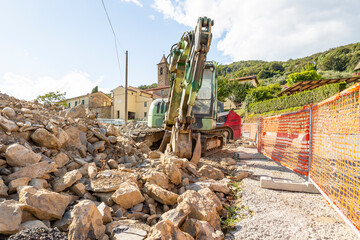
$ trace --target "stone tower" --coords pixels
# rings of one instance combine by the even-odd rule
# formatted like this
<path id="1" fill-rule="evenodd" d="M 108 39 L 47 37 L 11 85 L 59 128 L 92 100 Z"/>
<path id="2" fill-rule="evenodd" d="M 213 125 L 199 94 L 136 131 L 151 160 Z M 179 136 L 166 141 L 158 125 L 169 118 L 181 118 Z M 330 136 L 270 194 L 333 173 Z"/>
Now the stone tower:
<path id="1" fill-rule="evenodd" d="M 168 64 L 165 56 L 164 54 L 161 60 L 159 64 L 158 62 L 158 87 L 169 86 L 170 86 L 170 83 L 168 73 Z"/>

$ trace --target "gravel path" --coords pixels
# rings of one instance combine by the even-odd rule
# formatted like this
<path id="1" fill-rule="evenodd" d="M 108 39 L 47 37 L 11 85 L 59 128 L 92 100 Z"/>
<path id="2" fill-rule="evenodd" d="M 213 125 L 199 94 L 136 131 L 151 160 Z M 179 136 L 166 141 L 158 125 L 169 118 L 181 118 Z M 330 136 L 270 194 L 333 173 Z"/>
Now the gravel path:
<path id="1" fill-rule="evenodd" d="M 241 199 L 241 205 L 249 209 L 252 214 L 247 214 L 244 220 L 240 221 L 237 225 L 235 231 L 227 235 L 227 239 L 267 239 L 271 240 L 278 239 L 340 239 L 348 240 L 358 239 L 352 231 L 341 219 L 332 208 L 328 204 L 321 194 L 314 194 L 280 191 L 260 188 L 259 180 L 260 176 L 267 176 L 303 182 L 304 178 L 288 169 L 271 160 L 266 159 L 260 154 L 256 154 L 258 150 L 251 148 L 238 147 L 235 151 L 244 153 L 239 156 L 243 156 L 247 153 L 259 156 L 254 159 L 241 159 L 238 166 L 254 172 L 253 177 L 244 179 L 242 184 Z"/>

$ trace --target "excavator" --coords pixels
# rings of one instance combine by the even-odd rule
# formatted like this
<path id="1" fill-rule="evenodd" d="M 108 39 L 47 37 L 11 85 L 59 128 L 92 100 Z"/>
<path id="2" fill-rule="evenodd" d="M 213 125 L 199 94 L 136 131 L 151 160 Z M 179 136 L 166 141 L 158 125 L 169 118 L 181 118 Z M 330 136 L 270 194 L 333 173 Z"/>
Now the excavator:
<path id="1" fill-rule="evenodd" d="M 217 109 L 222 107 L 217 100 L 217 74 L 215 65 L 211 62 L 206 62 L 206 57 L 211 45 L 212 36 L 211 29 L 215 22 L 208 17 L 199 17 L 195 31 L 185 32 L 178 43 L 172 46 L 168 57 L 171 89 L 167 101 L 161 100 L 155 100 L 150 107 L 149 120 L 148 119 L 149 127 L 154 127 L 156 114 L 152 115 L 152 112 L 163 113 L 163 130 L 148 132 L 144 137 L 162 138 L 160 146 L 158 150 L 163 152 L 168 151 L 181 158 L 186 158 L 195 164 L 197 164 L 201 156 L 205 156 L 221 150 L 226 139 L 237 139 L 241 137 L 241 118 L 232 110 L 229 112 L 223 113 Z"/>

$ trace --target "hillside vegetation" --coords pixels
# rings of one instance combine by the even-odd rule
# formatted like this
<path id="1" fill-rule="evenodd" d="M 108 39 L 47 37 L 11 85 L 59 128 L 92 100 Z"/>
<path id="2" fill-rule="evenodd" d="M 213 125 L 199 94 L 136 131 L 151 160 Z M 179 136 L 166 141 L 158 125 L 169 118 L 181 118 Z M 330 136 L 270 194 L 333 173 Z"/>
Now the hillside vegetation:
<path id="1" fill-rule="evenodd" d="M 323 79 L 349 77 L 355 75 L 353 70 L 360 59 L 360 43 L 356 43 L 333 48 L 321 53 L 317 53 L 307 57 L 296 59 L 290 59 L 287 61 L 273 61 L 269 62 L 258 60 L 241 61 L 232 63 L 227 65 L 218 65 L 219 81 L 219 100 L 223 101 L 227 98 L 231 99 L 237 106 L 245 109 L 244 113 L 259 113 L 266 110 L 268 111 L 285 109 L 288 104 L 285 100 L 291 100 L 285 98 L 276 102 L 276 109 L 270 108 L 274 102 L 273 100 L 271 105 L 266 102 L 278 97 L 276 96 L 282 89 L 281 85 L 285 85 L 290 86 L 298 81 Z M 229 81 L 231 79 L 248 76 L 255 75 L 259 81 L 259 86 L 255 88 L 250 83 L 240 84 Z M 321 98 L 313 97 L 307 97 L 307 101 L 315 100 Z M 308 96 L 319 93 L 319 91 L 305 94 Z M 291 108 L 299 105 L 295 103 L 291 103 Z M 296 98 L 291 98 L 293 102 Z M 337 89 L 335 92 L 344 88 Z M 262 104 L 254 104 L 262 102 Z"/>

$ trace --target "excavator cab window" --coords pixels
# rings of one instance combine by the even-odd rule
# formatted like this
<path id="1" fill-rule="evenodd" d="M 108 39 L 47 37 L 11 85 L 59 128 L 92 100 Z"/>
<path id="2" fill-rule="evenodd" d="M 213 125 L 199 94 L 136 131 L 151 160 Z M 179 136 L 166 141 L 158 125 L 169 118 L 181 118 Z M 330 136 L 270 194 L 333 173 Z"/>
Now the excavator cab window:
<path id="1" fill-rule="evenodd" d="M 209 68 L 205 68 L 203 74 L 202 85 L 200 89 L 198 94 L 198 98 L 196 99 L 195 104 L 193 108 L 193 113 L 196 114 L 206 114 L 206 115 L 210 114 L 212 103 L 212 96 L 213 76 L 213 72 Z"/>

